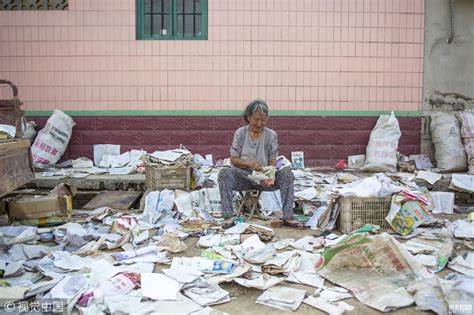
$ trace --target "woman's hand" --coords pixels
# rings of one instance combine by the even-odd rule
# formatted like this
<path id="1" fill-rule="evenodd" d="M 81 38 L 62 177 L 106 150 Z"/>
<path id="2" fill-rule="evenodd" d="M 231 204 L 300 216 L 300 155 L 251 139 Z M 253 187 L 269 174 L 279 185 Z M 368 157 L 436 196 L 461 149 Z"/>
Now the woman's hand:
<path id="1" fill-rule="evenodd" d="M 259 185 L 263 187 L 271 187 L 273 185 L 274 181 L 272 180 L 264 180 L 260 181 Z"/>
<path id="2" fill-rule="evenodd" d="M 254 160 L 251 160 L 247 162 L 247 165 L 249 169 L 257 171 L 262 171 L 263 169 L 261 165 L 258 161 Z"/>

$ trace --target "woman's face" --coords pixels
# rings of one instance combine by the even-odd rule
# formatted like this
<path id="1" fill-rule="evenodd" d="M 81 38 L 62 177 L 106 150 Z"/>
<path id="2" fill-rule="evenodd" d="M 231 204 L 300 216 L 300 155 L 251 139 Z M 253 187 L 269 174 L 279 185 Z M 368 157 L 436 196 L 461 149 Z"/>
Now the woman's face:
<path id="1" fill-rule="evenodd" d="M 265 125 L 267 121 L 267 117 L 264 113 L 260 112 L 255 112 L 248 118 L 251 131 L 256 132 L 261 132 L 265 126 Z"/>

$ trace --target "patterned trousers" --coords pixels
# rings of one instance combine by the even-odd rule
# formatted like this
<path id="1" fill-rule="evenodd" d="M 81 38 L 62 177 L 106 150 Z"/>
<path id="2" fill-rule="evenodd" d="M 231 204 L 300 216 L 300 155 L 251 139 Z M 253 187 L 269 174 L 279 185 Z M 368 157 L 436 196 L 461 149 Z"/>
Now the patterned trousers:
<path id="1" fill-rule="evenodd" d="M 279 189 L 281 193 L 283 218 L 286 220 L 293 219 L 294 215 L 293 209 L 294 197 L 294 175 L 288 167 L 277 171 L 275 175 L 275 184 L 269 187 L 264 187 L 256 185 L 253 181 L 248 178 L 248 173 L 240 169 L 234 167 L 232 168 L 222 168 L 218 175 L 218 182 L 222 205 L 222 212 L 224 217 L 227 218 L 232 217 L 233 213 L 232 201 L 233 195 L 233 191 L 242 191 L 248 189 L 256 189 L 264 191 L 273 191 Z"/>

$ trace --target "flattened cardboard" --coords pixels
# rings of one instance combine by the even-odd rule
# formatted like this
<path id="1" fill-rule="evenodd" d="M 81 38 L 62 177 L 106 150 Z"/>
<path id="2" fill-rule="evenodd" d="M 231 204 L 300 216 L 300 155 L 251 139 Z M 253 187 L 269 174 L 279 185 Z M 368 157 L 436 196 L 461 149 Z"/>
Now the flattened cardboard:
<path id="1" fill-rule="evenodd" d="M 131 208 L 142 194 L 141 192 L 131 191 L 104 191 L 97 195 L 84 206 L 83 207 L 84 210 L 93 210 L 102 207 L 109 207 L 113 209 L 123 210 L 127 210 Z"/>

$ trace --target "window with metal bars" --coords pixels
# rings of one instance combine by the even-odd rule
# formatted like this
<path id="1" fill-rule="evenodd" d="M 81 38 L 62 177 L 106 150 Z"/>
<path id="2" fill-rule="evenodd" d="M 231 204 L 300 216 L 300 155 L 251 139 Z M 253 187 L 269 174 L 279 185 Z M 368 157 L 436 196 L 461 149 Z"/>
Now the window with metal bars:
<path id="1" fill-rule="evenodd" d="M 6 11 L 27 10 L 68 10 L 68 0 L 0 0 L 0 11 Z"/>
<path id="2" fill-rule="evenodd" d="M 207 0 L 136 0 L 137 24 L 137 39 L 181 39 L 200 40 L 207 39 Z"/>

